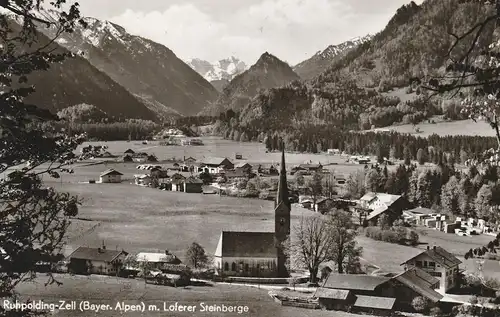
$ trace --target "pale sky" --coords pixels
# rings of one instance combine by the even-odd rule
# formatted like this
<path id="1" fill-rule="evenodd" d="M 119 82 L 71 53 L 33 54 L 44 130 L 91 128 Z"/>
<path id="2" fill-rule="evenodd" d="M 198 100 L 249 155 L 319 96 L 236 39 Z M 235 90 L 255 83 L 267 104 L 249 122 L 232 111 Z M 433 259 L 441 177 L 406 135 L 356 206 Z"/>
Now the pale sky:
<path id="1" fill-rule="evenodd" d="M 141 0 L 80 0 L 82 15 L 111 21 L 124 27 L 129 33 L 142 36 L 167 46 L 181 59 L 198 58 L 212 62 L 232 56 L 238 57 L 249 65 L 255 63 L 259 56 L 266 51 L 293 65 L 297 64 L 330 45 L 337 44 L 357 36 L 376 33 L 383 28 L 399 7 L 411 0 Z M 414 0 L 418 5 L 424 0 Z"/>

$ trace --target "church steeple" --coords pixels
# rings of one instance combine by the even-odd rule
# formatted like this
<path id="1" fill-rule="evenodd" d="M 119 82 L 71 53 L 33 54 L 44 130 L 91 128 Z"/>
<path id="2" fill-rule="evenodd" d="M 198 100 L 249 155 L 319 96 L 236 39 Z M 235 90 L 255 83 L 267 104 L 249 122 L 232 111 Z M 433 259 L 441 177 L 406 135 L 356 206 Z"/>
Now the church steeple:
<path id="1" fill-rule="evenodd" d="M 289 199 L 289 194 L 287 182 L 286 172 L 285 157 L 285 153 L 284 144 L 282 144 L 282 157 L 281 159 L 280 170 L 278 188 L 277 195 L 275 203 L 275 208 L 276 208 L 282 203 L 289 208 L 290 210 L 291 206 Z"/>

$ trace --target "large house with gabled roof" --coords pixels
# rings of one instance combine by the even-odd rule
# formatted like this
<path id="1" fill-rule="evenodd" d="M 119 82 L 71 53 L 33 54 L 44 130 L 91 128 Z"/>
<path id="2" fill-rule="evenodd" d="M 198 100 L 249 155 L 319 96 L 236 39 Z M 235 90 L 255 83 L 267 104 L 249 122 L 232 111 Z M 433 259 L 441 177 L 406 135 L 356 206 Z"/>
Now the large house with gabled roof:
<path id="1" fill-rule="evenodd" d="M 123 174 L 113 169 L 108 169 L 100 174 L 99 181 L 101 183 L 121 183 L 122 181 L 121 176 L 122 178 Z"/>
<path id="2" fill-rule="evenodd" d="M 227 170 L 230 170 L 234 169 L 234 165 L 230 160 L 226 158 L 214 157 L 210 157 L 204 159 L 198 164 L 196 172 L 201 173 L 217 174 Z"/>
<path id="3" fill-rule="evenodd" d="M 71 272 L 78 274 L 94 274 L 117 275 L 128 253 L 122 250 L 108 250 L 104 245 L 99 248 L 81 247 L 77 248 L 73 253 L 68 256 L 69 264 L 68 266 Z"/>
<path id="4" fill-rule="evenodd" d="M 440 282 L 439 291 L 443 293 L 458 286 L 459 278 L 459 266 L 462 262 L 452 254 L 438 246 L 430 247 L 428 246 L 426 250 L 414 257 L 401 264 L 404 265 L 405 271 L 415 267 L 420 269 L 437 278 Z"/>
<path id="5" fill-rule="evenodd" d="M 360 207 L 369 210 L 369 211 L 365 218 L 365 224 L 370 225 L 376 225 L 379 218 L 382 214 L 387 215 L 390 223 L 391 223 L 402 216 L 405 205 L 405 201 L 403 196 L 399 195 L 394 195 L 382 193 L 369 192 L 359 199 L 359 203 Z"/>
<path id="6" fill-rule="evenodd" d="M 223 276 L 273 277 L 288 277 L 287 264 L 288 259 L 284 251 L 283 245 L 290 233 L 290 217 L 291 205 L 289 199 L 289 194 L 286 176 L 285 156 L 284 151 L 282 153 L 281 168 L 277 194 L 274 207 L 275 213 L 275 229 L 271 232 L 258 232 L 222 231 L 219 240 L 214 256 L 214 264 L 218 273 Z"/>

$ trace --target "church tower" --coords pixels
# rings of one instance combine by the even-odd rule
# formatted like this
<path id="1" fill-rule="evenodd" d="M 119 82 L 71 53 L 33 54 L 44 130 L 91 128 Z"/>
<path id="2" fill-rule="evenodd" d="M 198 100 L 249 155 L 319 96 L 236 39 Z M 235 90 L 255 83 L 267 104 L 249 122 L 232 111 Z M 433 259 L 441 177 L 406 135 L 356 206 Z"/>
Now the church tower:
<path id="1" fill-rule="evenodd" d="M 288 260 L 283 249 L 282 243 L 285 242 L 290 234 L 290 219 L 291 205 L 289 199 L 289 193 L 287 184 L 285 160 L 284 145 L 282 145 L 282 155 L 280 167 L 278 190 L 275 205 L 275 240 L 277 247 L 277 254 L 278 264 L 277 262 L 278 277 L 288 277 L 288 272 L 286 265 Z"/>

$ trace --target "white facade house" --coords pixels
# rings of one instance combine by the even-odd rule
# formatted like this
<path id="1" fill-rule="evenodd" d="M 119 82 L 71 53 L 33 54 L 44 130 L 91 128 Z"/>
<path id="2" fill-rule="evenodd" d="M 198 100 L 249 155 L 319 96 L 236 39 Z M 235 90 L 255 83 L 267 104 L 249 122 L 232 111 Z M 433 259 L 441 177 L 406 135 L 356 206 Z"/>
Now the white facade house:
<path id="1" fill-rule="evenodd" d="M 453 255 L 440 247 L 435 246 L 431 248 L 429 246 L 427 250 L 401 264 L 405 266 L 405 270 L 415 267 L 423 270 L 440 280 L 439 290 L 443 293 L 458 286 L 459 280 L 459 266 L 462 262 Z"/>
<path id="2" fill-rule="evenodd" d="M 99 178 L 100 183 L 121 183 L 123 174 L 113 169 L 109 169 L 100 174 L 100 180 Z"/>

